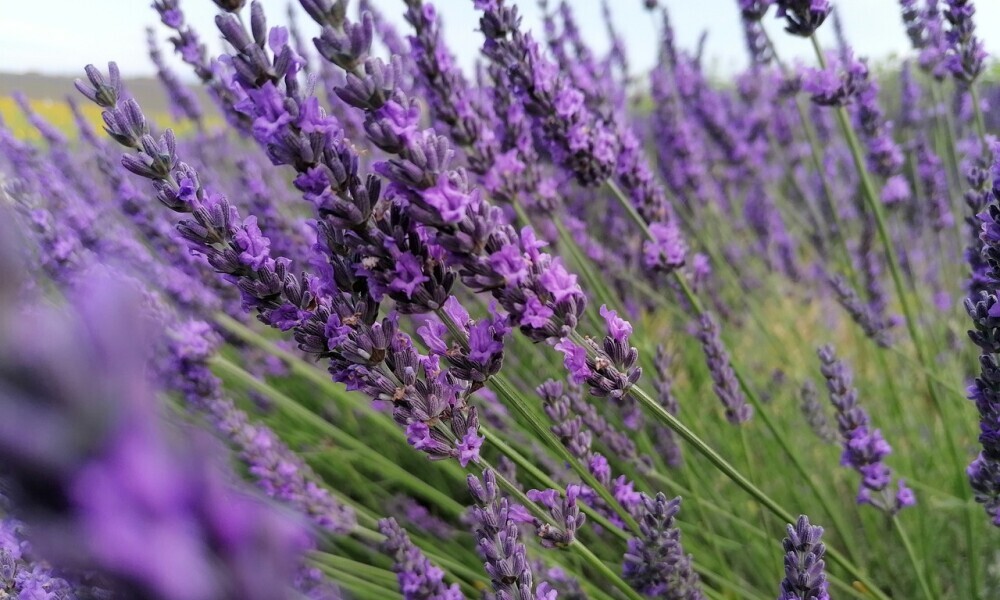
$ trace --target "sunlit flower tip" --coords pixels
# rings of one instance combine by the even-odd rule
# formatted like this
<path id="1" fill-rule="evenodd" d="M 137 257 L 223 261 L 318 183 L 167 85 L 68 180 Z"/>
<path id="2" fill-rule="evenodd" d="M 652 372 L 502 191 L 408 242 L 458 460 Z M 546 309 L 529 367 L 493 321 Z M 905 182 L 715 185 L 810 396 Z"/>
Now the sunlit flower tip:
<path id="1" fill-rule="evenodd" d="M 344 21 L 342 27 L 338 30 L 330 26 L 324 27 L 319 38 L 314 39 L 318 52 L 326 59 L 349 72 L 353 71 L 367 59 L 372 42 L 374 30 L 373 18 L 369 11 L 362 14 L 360 23 L 352 23 Z"/>
<path id="2" fill-rule="evenodd" d="M 74 84 L 77 90 L 94 103 L 103 108 L 110 108 L 117 104 L 122 92 L 122 85 L 118 65 L 114 62 L 108 62 L 109 77 L 107 81 L 101 72 L 92 64 L 85 66 L 85 72 L 89 82 L 89 86 L 80 79 L 75 80 Z"/>

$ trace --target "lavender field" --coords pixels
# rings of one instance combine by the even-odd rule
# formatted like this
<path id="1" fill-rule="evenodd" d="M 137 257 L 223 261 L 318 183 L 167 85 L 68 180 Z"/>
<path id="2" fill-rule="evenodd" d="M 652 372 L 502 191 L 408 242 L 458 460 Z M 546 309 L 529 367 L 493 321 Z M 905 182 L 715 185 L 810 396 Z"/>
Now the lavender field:
<path id="1" fill-rule="evenodd" d="M 833 0 L 734 0 L 726 18 L 740 23 L 749 67 L 731 75 L 711 70 L 699 46 L 681 44 L 664 0 L 604 0 L 604 46 L 585 39 L 577 2 L 520 0 L 545 16 L 531 25 L 513 0 L 296 1 L 278 16 L 256 1 L 214 0 L 215 24 L 190 18 L 189 6 L 209 0 L 152 0 L 148 44 L 158 83 L 131 86 L 115 61 L 83 66 L 58 107 L 15 93 L 0 103 L 0 424 L 0 600 L 143 599 L 671 600 L 1000 599 L 1000 102 L 1000 62 L 988 55 L 983 40 L 1000 33 L 968 0 L 898 0 L 894 23 L 911 43 L 902 57 L 858 56 Z M 638 68 L 614 16 L 625 4 L 642 6 L 658 34 L 647 49 L 653 69 Z M 474 5 L 479 21 L 443 21 L 452 2 Z M 444 28 L 475 32 L 476 48 L 447 43 Z M 811 58 L 782 56 L 789 39 Z"/>

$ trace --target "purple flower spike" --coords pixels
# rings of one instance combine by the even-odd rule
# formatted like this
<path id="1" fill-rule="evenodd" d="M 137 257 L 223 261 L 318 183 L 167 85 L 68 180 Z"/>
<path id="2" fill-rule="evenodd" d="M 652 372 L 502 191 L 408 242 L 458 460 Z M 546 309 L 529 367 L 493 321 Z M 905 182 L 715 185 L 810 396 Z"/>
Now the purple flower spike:
<path id="1" fill-rule="evenodd" d="M 109 135 L 137 152 L 123 158 L 124 165 L 138 165 L 132 171 L 152 181 L 158 200 L 173 211 L 189 215 L 176 226 L 181 236 L 241 293 L 244 310 L 255 311 L 260 321 L 283 330 L 292 329 L 301 350 L 329 361 L 329 372 L 351 390 L 362 390 L 372 398 L 392 402 L 394 419 L 404 430 L 428 424 L 428 434 L 419 438 L 419 448 L 433 459 L 455 458 L 466 464 L 478 459 L 478 415 L 467 402 L 471 387 L 456 386 L 453 375 L 440 369 L 437 361 L 418 354 L 409 336 L 399 333 L 397 312 L 392 311 L 378 320 L 379 301 L 384 292 L 392 296 L 401 312 L 424 312 L 442 307 L 455 276 L 436 260 L 400 205 L 392 205 L 375 227 L 368 229 L 367 214 L 361 221 L 364 235 L 358 244 L 366 256 L 354 265 L 342 252 L 355 259 L 356 253 L 343 250 L 349 234 L 325 220 L 317 224 L 318 249 L 325 254 L 317 275 L 303 273 L 300 280 L 291 271 L 288 257 L 270 257 L 270 240 L 260 231 L 253 216 L 244 221 L 226 198 L 203 187 L 194 168 L 178 160 L 171 130 L 157 144 L 142 130 L 141 146 L 135 145 L 136 132 L 147 123 L 137 103 L 130 99 L 103 112 Z M 340 193 L 348 192 L 356 213 L 370 212 L 381 188 L 376 177 L 362 183 L 354 173 L 358 158 L 332 153 L 326 156 L 332 163 L 305 184 L 329 186 L 346 177 Z M 236 79 L 266 77 L 262 88 L 250 88 L 255 94 L 273 83 L 272 79 L 291 73 L 287 81 L 293 81 L 286 45 L 272 63 L 250 47 L 260 50 L 266 44 L 263 14 L 255 2 L 252 23 L 253 37 L 261 43 L 245 45 L 244 64 Z M 413 289 L 411 302 L 408 293 L 389 290 L 391 270 L 384 265 L 405 252 L 410 252 L 432 265 L 430 280 Z M 307 134 L 297 123 L 281 141 L 297 152 L 311 153 L 311 140 L 328 141 L 332 128 Z M 232 14 L 218 16 L 229 41 L 238 44 L 252 39 Z M 286 155 L 272 144 L 268 150 L 276 162 L 293 161 Z M 291 140 L 296 134 L 308 139 L 303 145 Z M 489 367 L 499 369 L 499 359 L 491 359 Z"/>
<path id="2" fill-rule="evenodd" d="M 865 304 L 847 281 L 838 274 L 828 278 L 837 300 L 868 337 L 882 347 L 887 347 L 891 346 L 891 341 L 888 322 L 886 323 L 873 311 L 871 306 Z"/>
<path id="3" fill-rule="evenodd" d="M 800 408 L 808 424 L 815 434 L 824 442 L 832 444 L 837 441 L 836 433 L 831 427 L 823 406 L 819 401 L 818 390 L 812 380 L 806 380 L 800 390 Z"/>
<path id="4" fill-rule="evenodd" d="M 90 84 L 89 87 L 78 78 L 74 84 L 78 91 L 100 107 L 109 108 L 116 105 L 122 92 L 122 84 L 117 64 L 111 61 L 108 65 L 109 75 L 107 81 L 99 70 L 91 64 L 84 68 Z"/>
<path id="5" fill-rule="evenodd" d="M 240 132 L 249 132 L 251 123 L 247 115 L 236 108 L 246 95 L 240 90 L 227 86 L 219 74 L 227 68 L 220 63 L 213 63 L 209 60 L 207 47 L 203 44 L 197 32 L 186 22 L 178 0 L 153 0 L 153 7 L 161 17 L 161 22 L 175 33 L 168 39 L 184 62 L 192 67 L 196 75 L 207 87 L 212 98 L 221 109 L 227 121 Z M 239 0 L 224 0 L 228 3 Z"/>
<path id="6" fill-rule="evenodd" d="M 409 38 L 413 59 L 418 69 L 424 86 L 433 99 L 427 104 L 434 117 L 446 127 L 454 141 L 469 150 L 468 158 L 471 166 L 478 172 L 484 170 L 497 151 L 496 142 L 486 129 L 487 124 L 481 116 L 473 102 L 473 92 L 443 39 L 441 21 L 433 4 L 419 0 L 406 0 L 407 8 L 405 18 L 413 28 L 415 35 Z"/>
<path id="7" fill-rule="evenodd" d="M 614 173 L 617 141 L 606 118 L 599 118 L 584 105 L 582 95 L 544 54 L 530 34 L 522 32 L 517 7 L 507 7 L 501 0 L 493 2 L 476 2 L 477 9 L 485 11 L 479 24 L 487 40 L 484 50 L 489 59 L 505 70 L 518 98 L 533 119 L 538 130 L 543 131 L 554 161 L 574 175 L 580 184 L 586 186 L 600 185 Z"/>
<path id="8" fill-rule="evenodd" d="M 778 600 L 830 600 L 825 573 L 825 563 L 823 559 L 825 547 L 821 540 L 824 528 L 817 526 L 812 526 L 806 516 L 802 514 L 794 526 L 790 524 L 787 527 L 787 536 L 783 541 L 783 546 L 786 553 L 784 558 L 785 576 L 780 585 Z"/>
<path id="9" fill-rule="evenodd" d="M 823 23 L 831 12 L 831 5 L 829 0 L 775 0 L 778 7 L 777 17 L 786 19 L 786 32 L 802 37 L 810 37 Z"/>
<path id="10" fill-rule="evenodd" d="M 753 407 L 747 404 L 741 387 L 732 368 L 729 355 L 721 339 L 718 325 L 713 317 L 706 312 L 700 319 L 700 325 L 697 335 L 705 355 L 715 392 L 724 405 L 726 418 L 730 423 L 738 425 L 749 421 L 753 414 Z"/>
<path id="11" fill-rule="evenodd" d="M 806 69 L 802 81 L 802 89 L 810 94 L 813 102 L 823 106 L 844 106 L 852 102 L 867 79 L 869 71 L 866 63 L 856 59 L 851 55 L 844 57 L 830 56 L 826 69 Z"/>
<path id="12" fill-rule="evenodd" d="M 407 534 L 393 518 L 379 520 L 379 530 L 386 538 L 382 545 L 383 550 L 394 560 L 393 570 L 396 572 L 401 594 L 405 600 L 463 600 L 464 597 L 457 584 L 446 585 L 444 581 L 444 571 L 432 563 L 411 541 Z"/>
<path id="13" fill-rule="evenodd" d="M 666 223 L 654 223 L 649 226 L 650 232 L 653 239 L 646 241 L 643 248 L 645 265 L 649 269 L 669 272 L 684 265 L 686 260 L 687 248 L 682 235 L 674 222 L 670 221 Z"/>
<path id="14" fill-rule="evenodd" d="M 603 304 L 600 308 L 600 315 L 606 320 L 608 331 L 608 336 L 616 343 L 626 345 L 632 332 L 632 325 L 619 317 L 616 311 L 609 309 Z"/>
<path id="15" fill-rule="evenodd" d="M 946 7 L 943 15 L 951 27 L 945 35 L 948 45 L 944 63 L 947 68 L 958 81 L 968 84 L 976 80 L 983 71 L 985 59 L 987 55 L 982 42 L 975 34 L 975 25 L 973 19 L 975 12 L 975 6 L 971 0 L 945 0 Z"/>
<path id="16" fill-rule="evenodd" d="M 668 501 L 664 494 L 660 493 L 654 498 L 643 495 L 639 519 L 641 536 L 629 539 L 623 562 L 623 578 L 637 591 L 652 597 L 674 600 L 703 600 L 705 596 L 700 588 L 700 579 L 693 568 L 691 556 L 686 554 L 681 544 L 681 534 L 676 525 L 675 518 L 680 509 L 681 498 L 677 497 Z"/>
<path id="17" fill-rule="evenodd" d="M 993 145 L 994 163 L 991 174 L 980 168 L 973 168 L 968 177 L 972 190 L 965 195 L 970 207 L 982 209 L 975 221 L 979 226 L 979 237 L 966 253 L 973 268 L 971 297 L 966 299 L 965 306 L 975 328 L 968 332 L 971 339 L 980 349 L 980 373 L 967 391 L 979 413 L 979 441 L 982 447 L 979 454 L 966 470 L 976 501 L 984 505 L 987 515 L 995 526 L 1000 527 L 1000 360 L 1000 303 L 997 298 L 997 286 L 1000 281 L 1000 206 L 997 201 L 997 193 L 1000 189 L 1000 145 Z M 987 183 L 992 174 L 994 187 L 990 190 Z"/>
<path id="18" fill-rule="evenodd" d="M 394 270 L 394 277 L 390 282 L 388 286 L 390 290 L 403 293 L 408 298 L 412 298 L 418 286 L 431 280 L 424 273 L 416 256 L 410 253 L 402 253 L 396 259 L 396 264 Z"/>
<path id="19" fill-rule="evenodd" d="M 895 495 L 890 488 L 893 473 L 882 460 L 893 451 L 878 429 L 871 430 L 868 414 L 858 405 L 858 391 L 852 385 L 852 373 L 846 365 L 838 359 L 831 346 L 823 346 L 818 351 L 822 373 L 826 379 L 831 400 L 838 413 L 838 423 L 844 449 L 840 464 L 853 468 L 862 475 L 857 498 L 858 503 L 870 504 L 887 513 L 894 514 L 916 502 L 914 494 L 900 481 Z"/>
<path id="20" fill-rule="evenodd" d="M 571 377 L 574 383 L 583 383 L 592 375 L 587 362 L 586 350 L 571 341 L 567 339 L 560 342 L 555 345 L 555 349 L 563 353 L 564 357 L 564 365 Z"/>
<path id="21" fill-rule="evenodd" d="M 518 525 L 520 517 L 515 517 L 514 507 L 510 506 L 508 499 L 500 496 L 496 481 L 496 474 L 490 469 L 485 469 L 481 480 L 473 475 L 467 477 L 468 488 L 476 503 L 470 512 L 474 525 L 477 544 L 480 554 L 485 560 L 485 566 L 497 598 L 504 598 L 532 600 L 549 600 L 555 597 L 545 582 L 539 583 L 535 591 L 525 547 L 521 541 Z"/>
<path id="22" fill-rule="evenodd" d="M 584 490 L 582 486 L 575 484 L 570 484 L 562 496 L 556 489 L 538 490 L 530 490 L 526 493 L 529 499 L 547 509 L 555 525 L 536 519 L 534 521 L 540 542 L 546 548 L 563 548 L 575 541 L 577 531 L 586 522 L 586 516 L 582 514 L 577 502 Z"/>

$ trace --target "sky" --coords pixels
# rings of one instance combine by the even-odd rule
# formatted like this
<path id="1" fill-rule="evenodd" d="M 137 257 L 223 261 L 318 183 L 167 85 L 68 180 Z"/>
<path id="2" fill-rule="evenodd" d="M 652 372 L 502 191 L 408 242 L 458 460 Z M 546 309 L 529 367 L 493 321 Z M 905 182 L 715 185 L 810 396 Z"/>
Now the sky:
<path id="1" fill-rule="evenodd" d="M 155 25 L 161 41 L 167 36 L 148 0 L 0 0 L 0 72 L 34 72 L 59 75 L 77 75 L 88 62 L 100 65 L 115 59 L 125 76 L 151 75 L 153 71 L 146 52 L 145 27 Z M 746 63 L 743 39 L 735 0 L 660 0 L 670 11 L 679 45 L 694 49 L 703 31 L 708 32 L 703 61 L 711 72 L 723 76 L 738 72 Z M 878 60 L 908 54 L 909 46 L 899 16 L 899 0 L 834 0 L 842 15 L 846 32 L 858 54 Z M 643 0 L 608 0 L 613 8 L 615 25 L 625 40 L 634 72 L 645 72 L 654 64 L 659 22 L 643 9 Z M 445 36 L 463 68 L 472 69 L 482 40 L 472 0 L 437 0 L 435 5 L 445 20 Z M 584 38 L 599 52 L 608 46 L 599 0 L 568 0 L 574 9 Z M 213 22 L 215 7 L 211 0 L 181 0 L 189 22 L 194 25 L 213 50 L 221 49 Z M 996 57 L 1000 50 L 1000 0 L 978 0 L 977 24 L 985 34 L 987 50 Z M 783 59 L 810 60 L 812 51 L 808 41 L 785 34 L 773 16 L 765 21 Z M 407 33 L 402 0 L 373 0 L 373 4 L 393 21 L 402 33 Z M 288 0 L 261 0 L 272 24 L 286 24 Z M 526 26 L 541 32 L 540 13 L 536 0 L 519 1 Z M 315 29 L 300 10 L 299 25 L 311 38 Z M 181 76 L 190 77 L 189 70 L 167 52 Z M 832 26 L 821 28 L 828 45 L 832 46 Z"/>

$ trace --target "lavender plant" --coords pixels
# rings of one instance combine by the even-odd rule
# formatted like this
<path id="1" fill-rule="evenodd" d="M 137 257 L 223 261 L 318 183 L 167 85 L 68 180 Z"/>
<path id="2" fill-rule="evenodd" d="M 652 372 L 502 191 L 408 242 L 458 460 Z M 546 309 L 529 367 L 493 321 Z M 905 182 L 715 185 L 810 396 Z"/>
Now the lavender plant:
<path id="1" fill-rule="evenodd" d="M 63 118 L 26 93 L 0 105 L 0 597 L 77 599 L 396 598 L 521 600 L 683 598 L 992 598 L 1000 531 L 999 148 L 993 106 L 1000 94 L 985 16 L 970 0 L 900 0 L 900 24 L 911 46 L 899 63 L 857 56 L 845 7 L 819 0 L 734 2 L 748 65 L 736 74 L 716 71 L 704 39 L 690 49 L 663 2 L 540 2 L 537 11 L 509 0 L 473 0 L 477 22 L 463 22 L 452 1 L 301 0 L 289 6 L 287 29 L 264 2 L 214 0 L 215 22 L 202 23 L 190 0 L 155 0 L 149 13 L 148 51 L 165 99 L 163 114 L 111 61 L 106 72 L 88 65 Z M 644 5 L 658 33 L 645 74 L 624 19 Z M 773 37 L 787 33 L 813 46 L 816 60 L 791 62 Z M 822 339 L 819 359 L 830 402 L 817 391 L 813 351 Z M 599 7 L 603 44 L 585 20 Z M 457 47 L 453 31 L 476 32 Z M 834 53 L 820 43 L 831 26 Z"/>

